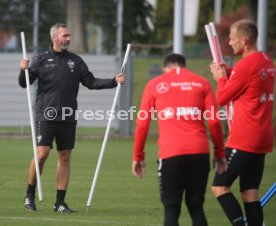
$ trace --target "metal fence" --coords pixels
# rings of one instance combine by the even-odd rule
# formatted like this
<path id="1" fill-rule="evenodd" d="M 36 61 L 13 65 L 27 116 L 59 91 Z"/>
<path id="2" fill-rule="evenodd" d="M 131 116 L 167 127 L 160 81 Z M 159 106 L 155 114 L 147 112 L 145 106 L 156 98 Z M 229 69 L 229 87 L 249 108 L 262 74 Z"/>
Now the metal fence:
<path id="1" fill-rule="evenodd" d="M 30 56 L 46 49 L 50 46 L 50 36 L 49 32 L 52 25 L 58 22 L 67 24 L 71 34 L 72 41 L 69 50 L 80 54 L 96 77 L 112 78 L 119 72 L 121 60 L 121 34 L 122 30 L 119 25 L 122 25 L 120 16 L 117 17 L 117 12 L 122 9 L 122 0 L 109 0 L 105 1 L 93 0 L 0 0 L 0 104 L 1 108 L 0 115 L 0 134 L 15 134 L 28 131 L 29 122 L 28 113 L 26 91 L 20 88 L 17 81 L 19 70 L 19 62 L 22 56 L 21 47 L 20 32 L 24 30 L 26 38 L 27 50 Z M 93 111 L 96 109 L 105 111 L 111 108 L 112 103 L 115 90 L 91 91 L 81 87 L 79 97 L 79 109 Z M 78 124 L 81 127 L 105 127 L 107 123 L 107 119 L 90 121 L 85 121 L 81 114 Z M 113 129 L 120 131 L 120 123 L 116 118 L 112 124 Z M 122 109 L 119 105 L 117 108 Z M 17 129 L 10 129 L 13 127 Z"/>
<path id="2" fill-rule="evenodd" d="M 0 57 L 1 66 L 0 64 L 0 104 L 1 108 L 0 113 L 0 127 L 18 127 L 22 128 L 30 125 L 28 110 L 26 90 L 18 86 L 19 62 L 22 57 L 22 55 L 18 53 L 1 53 Z M 80 85 L 79 98 L 79 109 L 82 111 L 79 115 L 78 125 L 81 127 L 105 127 L 107 124 L 107 117 L 100 120 L 90 117 L 85 119 L 83 112 L 95 112 L 96 110 L 107 111 L 111 108 L 113 97 L 114 97 L 115 89 L 95 90 L 90 90 Z M 80 55 L 89 66 L 90 70 L 99 78 L 111 78 L 116 75 L 118 61 L 117 63 L 115 56 L 111 55 Z M 114 120 L 112 124 L 113 127 L 118 127 L 118 121 Z M 32 90 L 33 101 L 35 98 L 35 92 L 36 86 Z"/>
<path id="3" fill-rule="evenodd" d="M 77 52 L 82 53 L 105 54 L 115 54 L 116 50 L 117 10 L 117 5 L 119 1 L 109 0 L 105 1 L 93 0 L 86 1 L 82 0 L 0 0 L 0 52 L 17 52 L 21 50 L 20 41 L 20 32 L 25 30 L 28 47 L 30 52 L 35 52 L 47 48 L 50 44 L 49 30 L 52 25 L 58 22 L 67 24 L 72 33 L 72 49 Z"/>

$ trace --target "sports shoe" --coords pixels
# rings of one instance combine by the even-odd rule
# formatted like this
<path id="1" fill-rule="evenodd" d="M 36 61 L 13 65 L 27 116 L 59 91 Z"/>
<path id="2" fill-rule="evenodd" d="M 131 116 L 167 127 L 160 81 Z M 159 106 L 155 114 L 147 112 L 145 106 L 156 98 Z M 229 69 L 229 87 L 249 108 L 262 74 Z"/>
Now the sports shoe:
<path id="1" fill-rule="evenodd" d="M 26 194 L 25 198 L 24 199 L 25 208 L 30 211 L 36 211 L 35 197 L 34 194 Z"/>
<path id="2" fill-rule="evenodd" d="M 70 209 L 66 203 L 64 202 L 56 204 L 55 203 L 54 210 L 56 212 L 72 213 L 75 212 L 74 210 Z"/>

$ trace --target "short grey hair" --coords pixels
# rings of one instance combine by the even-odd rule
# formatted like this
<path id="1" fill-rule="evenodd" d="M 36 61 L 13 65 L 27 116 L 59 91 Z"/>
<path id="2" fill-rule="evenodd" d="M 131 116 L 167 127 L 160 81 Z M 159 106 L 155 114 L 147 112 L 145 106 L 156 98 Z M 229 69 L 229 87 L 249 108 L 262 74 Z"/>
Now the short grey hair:
<path id="1" fill-rule="evenodd" d="M 50 37 L 53 38 L 55 32 L 56 34 L 57 31 L 60 27 L 65 28 L 67 28 L 67 25 L 63 23 L 57 23 L 53 25 L 50 29 Z"/>

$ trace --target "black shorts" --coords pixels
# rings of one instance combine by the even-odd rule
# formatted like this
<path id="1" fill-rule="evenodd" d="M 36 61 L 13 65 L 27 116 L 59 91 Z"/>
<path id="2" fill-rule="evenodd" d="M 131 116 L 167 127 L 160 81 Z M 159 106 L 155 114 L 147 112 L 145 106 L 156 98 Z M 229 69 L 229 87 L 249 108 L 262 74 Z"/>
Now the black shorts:
<path id="1" fill-rule="evenodd" d="M 53 140 L 55 139 L 57 150 L 71 150 L 74 148 L 75 140 L 76 127 L 76 123 L 72 122 L 54 121 L 42 121 L 36 123 L 37 141 L 37 145 L 40 146 L 48 146 L 52 148 L 53 148 Z"/>
<path id="2" fill-rule="evenodd" d="M 180 204 L 182 201 L 184 190 L 185 192 L 185 198 L 186 202 L 191 201 L 200 205 L 204 203 L 204 197 L 206 189 L 210 167 L 209 154 L 197 154 L 193 155 L 183 155 L 165 159 L 159 160 L 158 174 L 159 180 L 161 201 L 166 205 L 176 204 Z"/>
<path id="3" fill-rule="evenodd" d="M 240 185 L 240 192 L 242 192 L 251 189 L 258 189 L 263 175 L 264 166 L 265 158 L 265 154 L 256 154 L 243 151 L 231 148 L 225 147 L 225 151 L 228 167 L 227 171 L 220 175 L 218 174 L 215 175 L 213 183 L 213 186 L 220 186 L 231 187 L 234 181 L 239 177 Z"/>

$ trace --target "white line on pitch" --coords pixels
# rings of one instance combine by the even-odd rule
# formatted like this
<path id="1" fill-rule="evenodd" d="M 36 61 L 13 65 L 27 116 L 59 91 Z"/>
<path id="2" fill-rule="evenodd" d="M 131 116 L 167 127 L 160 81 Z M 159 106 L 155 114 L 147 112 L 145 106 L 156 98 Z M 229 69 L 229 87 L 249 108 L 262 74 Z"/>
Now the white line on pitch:
<path id="1" fill-rule="evenodd" d="M 0 216 L 0 219 L 13 220 L 20 220 L 43 221 L 58 221 L 69 222 L 86 223 L 91 223 L 115 225 L 138 225 L 134 223 L 120 222 L 102 221 L 80 220 L 72 219 L 49 218 L 40 218 L 22 217 L 6 217 Z M 161 224 L 142 224 L 145 226 L 161 226 Z M 139 225 L 141 225 L 140 222 Z"/>

